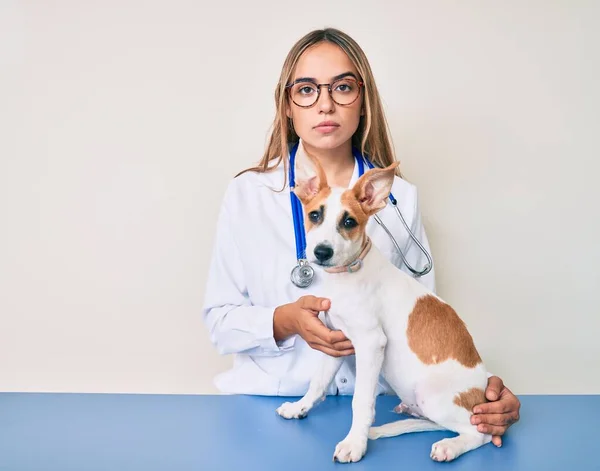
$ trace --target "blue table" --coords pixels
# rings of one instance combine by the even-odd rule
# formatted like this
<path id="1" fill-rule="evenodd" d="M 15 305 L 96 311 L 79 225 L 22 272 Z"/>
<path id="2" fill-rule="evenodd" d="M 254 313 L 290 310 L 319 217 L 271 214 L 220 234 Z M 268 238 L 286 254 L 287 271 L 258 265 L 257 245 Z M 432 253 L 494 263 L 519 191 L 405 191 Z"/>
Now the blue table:
<path id="1" fill-rule="evenodd" d="M 452 463 L 435 463 L 428 457 L 432 443 L 442 438 L 454 436 L 452 432 L 426 432 L 370 441 L 367 454 L 362 461 L 352 464 L 332 463 L 332 455 L 336 444 L 347 433 L 351 420 L 351 397 L 329 397 L 304 420 L 289 421 L 276 416 L 275 409 L 284 399 L 272 397 L 164 395 L 55 394 L 1 393 L 0 398 L 0 471 L 134 470 L 207 471 L 234 470 L 278 471 L 375 470 L 419 471 L 448 469 L 497 471 L 600 470 L 600 458 L 597 429 L 600 412 L 600 396 L 522 396 L 522 420 L 513 426 L 500 449 L 490 444 L 462 456 Z M 403 417 L 391 412 L 398 401 L 392 397 L 378 397 L 376 425 Z"/>

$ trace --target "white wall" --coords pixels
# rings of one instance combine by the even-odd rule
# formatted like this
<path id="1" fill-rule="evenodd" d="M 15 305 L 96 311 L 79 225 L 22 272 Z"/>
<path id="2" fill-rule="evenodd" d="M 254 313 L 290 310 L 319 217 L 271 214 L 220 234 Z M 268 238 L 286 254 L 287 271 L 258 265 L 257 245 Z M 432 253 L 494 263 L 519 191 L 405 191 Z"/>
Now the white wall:
<path id="1" fill-rule="evenodd" d="M 404 174 L 420 188 L 422 208 L 436 263 L 439 292 L 463 313 L 490 368 L 518 393 L 600 393 L 600 317 L 597 305 L 599 282 L 598 164 L 600 14 L 597 1 L 393 1 L 338 1 L 304 4 L 267 0 L 250 2 L 136 1 L 98 1 L 23 2 L 2 0 L 0 4 L 0 391 L 213 393 L 212 377 L 230 364 L 230 358 L 219 358 L 210 344 L 199 314 L 219 203 L 224 187 L 235 172 L 259 159 L 273 115 L 273 90 L 287 50 L 305 32 L 329 24 L 353 35 L 367 52 L 381 90 Z"/>

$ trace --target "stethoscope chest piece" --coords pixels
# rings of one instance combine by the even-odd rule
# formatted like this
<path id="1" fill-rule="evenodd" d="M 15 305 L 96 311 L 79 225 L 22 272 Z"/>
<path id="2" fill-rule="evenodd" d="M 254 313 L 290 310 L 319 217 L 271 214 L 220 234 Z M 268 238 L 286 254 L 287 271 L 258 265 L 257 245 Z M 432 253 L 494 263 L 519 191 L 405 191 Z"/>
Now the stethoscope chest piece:
<path id="1" fill-rule="evenodd" d="M 306 260 L 299 260 L 298 266 L 295 266 L 291 272 L 291 280 L 297 287 L 304 288 L 308 287 L 312 282 L 314 278 L 314 269 L 310 266 Z"/>

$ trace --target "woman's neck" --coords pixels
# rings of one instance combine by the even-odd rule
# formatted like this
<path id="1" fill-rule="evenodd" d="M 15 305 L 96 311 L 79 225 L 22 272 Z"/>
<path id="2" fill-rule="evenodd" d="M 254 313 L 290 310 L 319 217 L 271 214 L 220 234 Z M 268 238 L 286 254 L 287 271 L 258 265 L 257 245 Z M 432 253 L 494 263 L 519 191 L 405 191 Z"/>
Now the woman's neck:
<path id="1" fill-rule="evenodd" d="M 352 153 L 351 141 L 335 149 L 317 149 L 303 142 L 304 150 L 311 156 L 318 160 L 326 175 L 327 180 L 329 187 L 348 187 L 354 170 L 354 157 Z"/>

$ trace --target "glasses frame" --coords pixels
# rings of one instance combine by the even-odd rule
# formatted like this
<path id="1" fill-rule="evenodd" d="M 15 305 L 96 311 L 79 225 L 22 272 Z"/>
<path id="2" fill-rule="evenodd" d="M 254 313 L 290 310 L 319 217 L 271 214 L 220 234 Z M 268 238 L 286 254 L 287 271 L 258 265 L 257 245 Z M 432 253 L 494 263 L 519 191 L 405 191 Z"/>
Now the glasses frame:
<path id="1" fill-rule="evenodd" d="M 362 89 L 365 85 L 363 81 L 360 81 L 353 77 L 342 77 L 330 83 L 319 84 L 311 80 L 299 79 L 285 86 L 285 88 L 291 101 L 297 106 L 306 109 L 314 106 L 319 102 L 322 87 L 327 87 L 330 99 L 339 106 L 349 106 L 356 102 L 356 100 L 360 97 Z M 341 104 L 334 99 L 332 93 L 332 86 L 338 82 L 346 81 L 349 80 L 356 82 L 358 87 L 358 93 L 356 97 L 351 103 Z M 295 102 L 291 94 L 291 87 L 300 83 L 311 84 L 317 88 L 317 96 L 314 102 L 309 105 L 301 105 Z"/>

